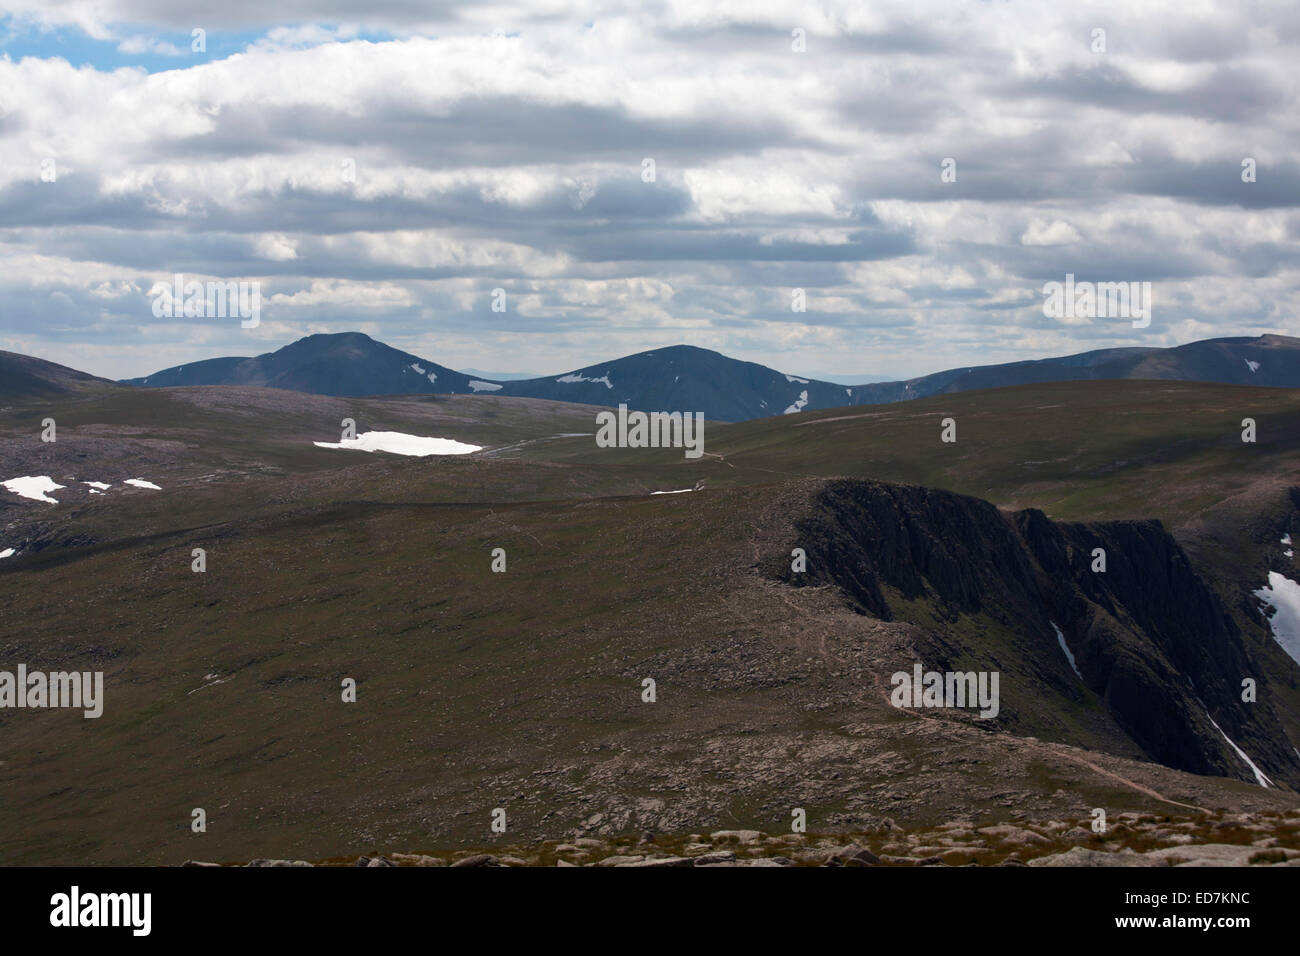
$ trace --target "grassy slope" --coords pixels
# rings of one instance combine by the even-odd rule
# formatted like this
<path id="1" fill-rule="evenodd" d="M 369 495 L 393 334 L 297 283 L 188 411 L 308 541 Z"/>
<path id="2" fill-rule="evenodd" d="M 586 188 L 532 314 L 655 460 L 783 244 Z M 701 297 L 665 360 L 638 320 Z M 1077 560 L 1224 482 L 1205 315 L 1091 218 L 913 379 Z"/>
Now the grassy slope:
<path id="1" fill-rule="evenodd" d="M 808 806 L 816 828 L 831 827 L 887 813 L 904 820 L 935 820 L 962 812 L 1004 815 L 1011 809 L 1084 816 L 1091 805 L 1152 807 L 1153 803 L 1048 751 L 947 722 L 906 717 L 886 705 L 878 678 L 909 660 L 907 625 L 884 625 L 835 608 L 830 595 L 788 595 L 743 570 L 763 541 L 749 524 L 780 521 L 764 489 L 564 506 L 344 506 L 249 522 L 215 536 L 190 533 L 4 571 L 2 657 L 46 669 L 104 669 L 109 694 L 105 718 L 90 722 L 66 711 L 0 714 L 0 783 L 9 812 L 0 826 L 0 853 L 7 862 L 155 862 L 193 857 L 333 856 L 353 850 L 483 843 L 490 808 L 507 807 L 514 835 L 562 837 L 587 824 L 665 830 L 743 823 L 778 829 L 793 805 Z M 1201 791 L 1170 772 L 1156 786 L 1173 799 L 1226 805 L 1277 798 L 1228 782 Z M 191 808 L 206 807 L 213 825 L 202 838 L 186 830 Z M 347 675 L 359 682 L 359 702 L 342 704 L 338 682 Z M 208 573 L 189 572 L 190 548 L 208 549 Z M 510 556 L 506 574 L 489 571 L 490 549 L 499 546 Z M 641 703 L 640 680 L 657 679 L 659 702 Z M 1157 772 L 1126 764 L 1125 774 Z"/>
<path id="2" fill-rule="evenodd" d="M 1157 517 L 1173 527 L 1264 477 L 1300 474 L 1300 391 L 1152 381 L 1109 381 L 1022 386 L 929 398 L 901 404 L 820 411 L 706 428 L 705 458 L 690 463 L 677 451 L 640 450 L 606 454 L 577 439 L 558 442 L 531 455 L 574 461 L 648 461 L 678 470 L 682 488 L 701 476 L 714 486 L 771 481 L 797 476 L 847 476 L 926 485 L 974 495 L 1007 507 L 1038 507 L 1060 521 Z M 942 444 L 940 421 L 949 416 L 957 421 L 957 443 Z M 1254 445 L 1241 442 L 1241 419 L 1255 418 L 1259 437 Z"/>
<path id="3" fill-rule="evenodd" d="M 1161 806 L 1047 746 L 892 711 L 876 682 L 906 656 L 915 632 L 848 614 L 829 593 L 791 593 L 754 575 L 751 565 L 787 546 L 789 521 L 810 488 L 789 474 L 858 474 L 936 484 L 1073 517 L 1152 513 L 1178 521 L 1258 475 L 1291 471 L 1298 396 L 1289 392 L 1145 383 L 1042 386 L 709 428 L 707 449 L 726 458 L 687 463 L 678 453 L 595 452 L 590 437 L 526 445 L 495 458 L 399 460 L 311 448 L 309 440 L 333 440 L 345 409 L 365 428 L 391 428 L 494 444 L 590 428 L 591 410 L 485 398 L 361 401 L 275 395 L 117 393 L 51 410 L 60 422 L 59 446 L 5 444 L 16 474 L 118 469 L 150 467 L 165 491 L 72 501 L 58 509 L 8 502 L 5 520 L 93 540 L 0 565 L 0 664 L 105 670 L 109 709 L 99 722 L 64 712 L 0 712 L 0 858 L 6 862 L 146 862 L 281 855 L 325 857 L 361 849 L 483 844 L 491 807 L 510 810 L 513 837 L 569 834 L 581 826 L 668 829 L 746 822 L 777 830 L 793 805 L 809 805 L 812 828 L 852 825 L 878 813 L 922 821 L 963 812 L 1004 816 L 1013 809 L 1085 816 L 1090 806 Z M 1244 806 L 1282 799 L 1234 782 L 1209 781 L 1093 754 L 1087 758 L 1185 803 Z M 1260 445 L 1240 447 L 1236 422 L 1252 411 L 1261 424 Z M 19 436 L 40 408 L 5 411 L 0 428 Z M 703 476 L 717 492 L 649 498 L 648 489 L 688 487 Z M 958 446 L 938 443 L 938 417 L 958 418 Z M 190 834 L 189 811 L 208 809 L 210 833 Z M 341 677 L 359 680 L 359 703 L 339 702 Z M 659 703 L 640 702 L 641 677 L 659 680 Z M 209 572 L 189 572 L 191 548 L 208 550 Z M 509 552 L 507 574 L 490 573 L 491 548 Z"/>

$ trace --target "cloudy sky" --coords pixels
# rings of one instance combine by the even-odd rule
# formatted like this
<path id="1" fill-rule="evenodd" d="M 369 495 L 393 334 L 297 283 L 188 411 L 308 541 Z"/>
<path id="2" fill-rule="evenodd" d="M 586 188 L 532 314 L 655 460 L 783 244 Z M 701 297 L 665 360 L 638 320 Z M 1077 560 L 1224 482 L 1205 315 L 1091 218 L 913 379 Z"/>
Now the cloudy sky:
<path id="1" fill-rule="evenodd" d="M 357 330 L 447 366 L 552 373 L 675 342 L 700 345 L 787 371 L 867 381 L 1119 345 L 1169 345 L 1218 336 L 1300 332 L 1300 110 L 1300 5 L 1250 2 L 769 2 L 765 0 L 620 0 L 485 2 L 394 0 L 0 0 L 0 346 L 117 378 L 206 357 L 263 353 L 312 332 Z M 236 318 L 154 318 L 148 291 L 178 271 L 189 278 L 260 281 L 262 323 L 245 330 Z M 1042 286 L 1069 273 L 1084 281 L 1151 281 L 1155 307 L 1147 329 L 1121 319 L 1046 319 Z M 806 290 L 806 312 L 791 311 L 793 289 Z M 491 310 L 495 288 L 506 289 L 506 312 Z M 1241 181 L 1245 158 L 1255 160 L 1256 182 Z M 940 176 L 950 157 L 956 181 Z"/>

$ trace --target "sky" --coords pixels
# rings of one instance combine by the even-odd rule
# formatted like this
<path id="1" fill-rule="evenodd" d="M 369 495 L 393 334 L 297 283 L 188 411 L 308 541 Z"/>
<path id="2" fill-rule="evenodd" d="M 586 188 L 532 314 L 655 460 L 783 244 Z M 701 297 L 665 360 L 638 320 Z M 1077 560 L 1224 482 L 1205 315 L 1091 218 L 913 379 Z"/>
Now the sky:
<path id="1" fill-rule="evenodd" d="M 0 346 L 113 378 L 137 376 L 207 357 L 262 354 L 311 333 L 356 330 L 445 366 L 557 373 L 652 348 L 686 342 L 793 373 L 863 382 L 1117 346 L 1169 346 L 1211 337 L 1300 333 L 1300 110 L 1300 4 L 1248 2 L 773 2 L 769 0 L 359 1 L 0 0 Z M 1152 283 L 1152 321 L 1141 329 L 1125 318 L 1047 317 L 1043 285 L 1070 274 L 1078 281 Z M 179 273 L 192 280 L 256 282 L 262 305 L 256 328 L 235 317 L 156 317 L 150 292 Z"/>

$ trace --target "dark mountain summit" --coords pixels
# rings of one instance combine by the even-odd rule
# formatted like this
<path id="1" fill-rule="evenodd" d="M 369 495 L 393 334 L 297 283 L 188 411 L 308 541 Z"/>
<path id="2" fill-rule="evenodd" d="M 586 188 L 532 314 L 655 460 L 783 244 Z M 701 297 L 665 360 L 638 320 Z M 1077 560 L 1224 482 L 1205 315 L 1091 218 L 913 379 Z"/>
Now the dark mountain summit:
<path id="1" fill-rule="evenodd" d="M 1165 379 L 1285 387 L 1300 387 L 1300 339 L 1276 335 L 1207 340 L 1173 348 L 1124 348 L 1100 350 L 1057 358 L 949 370 L 904 381 L 845 386 L 789 374 L 684 344 L 651 350 L 557 375 L 508 382 L 477 379 L 355 333 L 310 335 L 277 351 L 252 358 L 217 358 L 168 369 L 124 384 L 154 387 L 205 385 L 256 385 L 329 395 L 363 395 L 433 393 L 517 396 L 607 406 L 625 403 L 633 409 L 702 411 L 709 420 L 740 421 L 816 409 L 895 402 L 953 392 L 1058 381 L 1114 379 Z"/>
<path id="2" fill-rule="evenodd" d="M 1121 379 L 1163 379 L 1277 387 L 1300 387 L 1300 339 L 1269 334 L 1256 337 L 1241 337 L 1204 340 L 1170 348 L 1122 348 L 1098 350 L 1055 358 L 949 370 L 905 381 L 856 386 L 853 391 L 867 404 L 892 402 L 938 394 L 1017 385 L 1062 381 Z"/>
<path id="3" fill-rule="evenodd" d="M 127 380 L 124 384 L 154 387 L 212 385 L 261 386 L 328 395 L 410 394 L 425 393 L 463 393 L 471 391 L 468 376 L 380 343 L 360 332 L 309 335 L 276 351 L 251 358 L 239 357 L 216 358 L 167 369 L 144 378 Z"/>
<path id="4" fill-rule="evenodd" d="M 709 420 L 738 421 L 771 416 L 812 407 L 825 408 L 853 404 L 853 388 L 787 375 L 755 363 L 736 360 L 716 352 L 684 344 L 643 352 L 554 377 L 504 383 L 500 394 L 555 399 L 588 404 L 613 405 L 624 403 L 636 409 L 703 411 Z"/>

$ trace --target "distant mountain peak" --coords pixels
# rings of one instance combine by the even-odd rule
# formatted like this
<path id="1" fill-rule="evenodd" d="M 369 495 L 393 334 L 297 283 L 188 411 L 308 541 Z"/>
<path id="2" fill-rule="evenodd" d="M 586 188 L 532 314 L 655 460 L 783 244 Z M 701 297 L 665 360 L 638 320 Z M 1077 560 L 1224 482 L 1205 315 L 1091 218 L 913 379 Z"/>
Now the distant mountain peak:
<path id="1" fill-rule="evenodd" d="M 53 396 L 85 387 L 98 385 L 111 386 L 113 382 L 65 366 L 24 354 L 0 350 L 0 400 L 19 400 Z"/>
<path id="2" fill-rule="evenodd" d="M 355 332 L 310 334 L 276 351 L 251 358 L 225 358 L 194 362 L 125 383 L 152 387 L 233 384 L 281 388 L 331 395 L 426 394 L 470 394 L 536 398 L 602 406 L 625 404 L 640 410 L 703 412 L 710 420 L 735 421 L 837 407 L 889 403 L 947 393 L 1043 382 L 1106 379 L 1164 379 L 1300 388 L 1300 364 L 1292 360 L 1300 339 L 1275 334 L 1206 340 L 1169 348 L 1129 347 L 1102 349 L 1060 357 L 986 366 L 965 366 L 907 380 L 848 386 L 784 372 L 685 343 L 655 348 L 559 374 L 525 379 L 497 379 L 456 371 Z"/>

